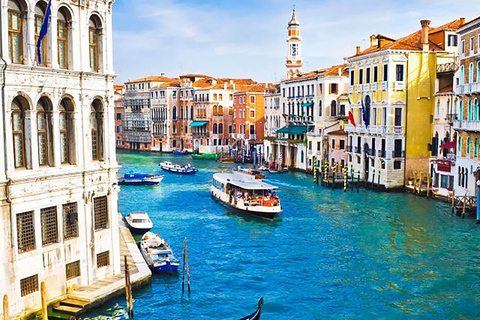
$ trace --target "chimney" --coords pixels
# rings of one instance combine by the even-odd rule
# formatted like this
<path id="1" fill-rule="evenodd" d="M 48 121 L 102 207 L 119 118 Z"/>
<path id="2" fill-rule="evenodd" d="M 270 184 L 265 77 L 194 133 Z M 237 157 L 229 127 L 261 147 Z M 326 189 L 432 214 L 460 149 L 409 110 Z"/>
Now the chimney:
<path id="1" fill-rule="evenodd" d="M 217 80 L 216 79 L 212 79 L 211 81 L 212 85 L 216 85 L 217 84 Z"/>
<path id="2" fill-rule="evenodd" d="M 236 89 L 236 86 L 234 82 L 233 84 L 233 91 L 237 90 Z"/>
<path id="3" fill-rule="evenodd" d="M 227 90 L 227 87 L 228 83 L 226 82 L 224 82 L 224 90 Z"/>
<path id="4" fill-rule="evenodd" d="M 166 75 L 166 73 L 165 72 L 161 72 L 160 75 L 161 77 L 165 77 Z"/>
<path id="5" fill-rule="evenodd" d="M 429 39 L 428 35 L 429 31 L 430 20 L 422 20 L 420 21 L 422 29 L 421 30 L 420 43 L 422 46 L 422 50 L 425 51 L 429 51 Z"/>
<path id="6" fill-rule="evenodd" d="M 370 38 L 370 47 L 374 47 L 377 46 L 377 40 L 375 35 L 371 35 Z"/>
<path id="7" fill-rule="evenodd" d="M 234 85 L 233 84 L 233 79 L 230 79 L 230 84 Z"/>
<path id="8" fill-rule="evenodd" d="M 360 46 L 356 46 L 356 55 L 359 55 L 360 53 Z"/>
<path id="9" fill-rule="evenodd" d="M 458 20 L 460 20 L 462 26 L 463 25 L 465 24 L 465 19 L 466 18 L 462 17 Z"/>

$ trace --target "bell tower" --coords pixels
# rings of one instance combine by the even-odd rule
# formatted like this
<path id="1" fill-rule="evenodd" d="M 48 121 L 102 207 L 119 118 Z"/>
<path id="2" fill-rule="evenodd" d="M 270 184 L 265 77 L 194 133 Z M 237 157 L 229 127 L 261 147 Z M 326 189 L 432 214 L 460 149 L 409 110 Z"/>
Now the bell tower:
<path id="1" fill-rule="evenodd" d="M 300 35 L 300 24 L 296 17 L 296 12 L 294 6 L 291 19 L 288 24 L 287 31 L 288 29 L 288 35 L 286 39 L 288 52 L 287 53 L 286 63 L 287 73 L 287 78 L 292 78 L 302 73 L 303 61 L 301 53 L 302 53 L 301 48 L 302 37 Z"/>

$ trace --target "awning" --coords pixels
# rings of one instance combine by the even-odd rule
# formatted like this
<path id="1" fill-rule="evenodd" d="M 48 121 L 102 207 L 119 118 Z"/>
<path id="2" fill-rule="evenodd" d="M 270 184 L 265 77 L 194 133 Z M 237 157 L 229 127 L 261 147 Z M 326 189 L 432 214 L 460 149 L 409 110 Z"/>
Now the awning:
<path id="1" fill-rule="evenodd" d="M 206 125 L 209 122 L 207 121 L 194 121 L 190 123 L 189 126 L 194 127 L 198 127 Z"/>
<path id="2" fill-rule="evenodd" d="M 313 106 L 314 103 L 312 102 L 308 102 L 306 103 L 302 103 L 302 107 L 309 107 Z"/>
<path id="3" fill-rule="evenodd" d="M 312 130 L 314 128 L 313 124 L 312 126 L 300 125 L 291 125 L 287 127 L 286 126 L 278 130 L 277 129 L 277 133 L 294 134 L 303 134 L 307 132 Z"/>
<path id="4" fill-rule="evenodd" d="M 455 140 L 448 142 L 444 143 L 441 145 L 440 146 L 440 150 L 445 149 L 453 149 L 451 148 L 455 149 L 456 147 L 456 140 Z"/>

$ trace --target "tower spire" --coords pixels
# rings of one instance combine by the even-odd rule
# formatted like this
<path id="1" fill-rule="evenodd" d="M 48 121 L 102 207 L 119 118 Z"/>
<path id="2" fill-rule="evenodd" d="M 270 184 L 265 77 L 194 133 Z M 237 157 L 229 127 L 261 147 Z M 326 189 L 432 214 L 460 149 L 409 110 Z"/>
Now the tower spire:
<path id="1" fill-rule="evenodd" d="M 293 6 L 292 17 L 288 24 L 287 31 L 288 29 L 287 44 L 287 50 L 288 50 L 286 59 L 287 77 L 291 78 L 302 73 L 303 60 L 301 54 L 301 46 L 302 38 L 300 35 L 300 24 L 296 16 L 296 9 L 294 4 Z"/>

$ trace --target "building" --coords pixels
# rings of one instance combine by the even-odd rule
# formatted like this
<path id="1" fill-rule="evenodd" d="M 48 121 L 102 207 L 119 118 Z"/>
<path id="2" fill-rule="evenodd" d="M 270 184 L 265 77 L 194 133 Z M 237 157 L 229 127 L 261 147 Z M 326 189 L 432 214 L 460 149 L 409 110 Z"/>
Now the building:
<path id="1" fill-rule="evenodd" d="M 303 63 L 301 45 L 302 41 L 302 37 L 300 35 L 300 24 L 296 17 L 295 9 L 293 9 L 291 20 L 290 20 L 287 27 L 288 35 L 286 39 L 287 43 L 287 56 L 286 60 L 287 78 L 291 78 L 298 75 L 302 74 Z"/>
<path id="2" fill-rule="evenodd" d="M 116 138 L 115 139 L 117 148 L 124 148 L 123 124 L 124 105 L 124 101 L 125 85 L 114 85 L 114 95 L 115 127 L 115 134 Z"/>
<path id="3" fill-rule="evenodd" d="M 437 64 L 445 58 L 454 56 L 457 48 L 453 39 L 456 37 L 455 30 L 463 24 L 463 20 L 459 19 L 436 28 L 429 28 L 430 20 L 421 20 L 421 29 L 407 36 L 397 40 L 381 35 L 371 35 L 370 46 L 361 52 L 359 46 L 355 55 L 347 59 L 350 71 L 349 97 L 352 102 L 352 112 L 355 118 L 356 126 L 348 125 L 344 128 L 349 137 L 349 158 L 350 168 L 361 174 L 361 179 L 370 181 L 374 170 L 380 174 L 380 184 L 386 188 L 403 187 L 407 181 L 412 181 L 415 176 L 421 173 L 425 176 L 429 173 L 429 159 L 431 155 L 432 129 L 437 71 Z"/>
<path id="4" fill-rule="evenodd" d="M 52 1 L 50 21 L 47 35 L 42 41 L 41 56 L 37 56 L 35 42 L 39 28 L 34 26 L 36 21 L 43 21 L 47 11 L 47 1 L 21 0 L 3 1 L 1 13 L 1 67 L 3 71 L 1 93 L 3 114 L 0 123 L 0 143 L 4 155 L 0 157 L 1 211 L 0 227 L 3 233 L 0 243 L 0 294 L 8 294 L 10 317 L 20 317 L 41 307 L 40 283 L 45 282 L 49 302 L 63 296 L 70 290 L 120 273 L 117 197 L 119 190 L 116 177 L 118 167 L 115 148 L 113 65 L 111 7 L 114 1 L 96 1 L 68 2 Z"/>
<path id="5" fill-rule="evenodd" d="M 456 75 L 455 88 L 455 92 L 457 96 L 457 101 L 456 105 L 458 113 L 458 120 L 454 120 L 454 129 L 457 133 L 457 147 L 456 160 L 454 170 L 454 179 L 455 195 L 462 196 L 475 196 L 476 188 L 476 183 L 479 178 L 479 150 L 480 128 L 480 17 L 467 23 L 458 29 L 460 56 L 459 54 L 460 66 Z"/>
<path id="6" fill-rule="evenodd" d="M 328 162 L 332 167 L 335 163 L 343 167 L 346 165 L 348 160 L 347 155 L 347 135 L 343 129 L 343 128 L 338 130 L 329 132 L 327 136 L 328 136 Z M 341 167 L 338 167 L 339 172 Z"/>

